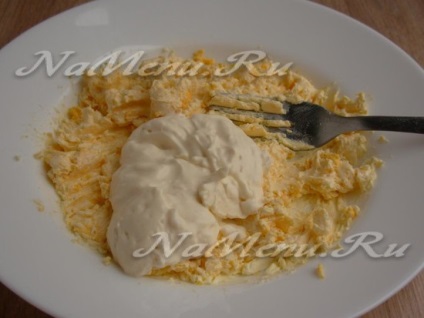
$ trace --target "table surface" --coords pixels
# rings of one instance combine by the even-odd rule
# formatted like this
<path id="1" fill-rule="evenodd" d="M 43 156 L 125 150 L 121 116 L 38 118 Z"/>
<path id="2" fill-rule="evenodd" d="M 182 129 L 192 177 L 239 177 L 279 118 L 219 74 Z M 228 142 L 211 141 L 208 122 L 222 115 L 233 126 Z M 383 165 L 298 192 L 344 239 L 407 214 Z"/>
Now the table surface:
<path id="1" fill-rule="evenodd" d="M 402 48 L 410 55 L 423 67 L 424 63 L 424 1 L 417 0 L 315 0 L 317 2 L 348 15 L 360 21 L 381 33 Z M 19 0 L 0 0 L 0 49 L 20 34 L 40 22 L 65 10 L 89 1 L 87 0 L 35 0 L 31 1 Z M 388 300 L 370 312 L 361 317 L 365 318 L 383 318 L 424 317 L 424 271 L 404 288 Z M 23 317 L 44 318 L 51 317 L 22 299 L 0 283 L 0 317 Z"/>

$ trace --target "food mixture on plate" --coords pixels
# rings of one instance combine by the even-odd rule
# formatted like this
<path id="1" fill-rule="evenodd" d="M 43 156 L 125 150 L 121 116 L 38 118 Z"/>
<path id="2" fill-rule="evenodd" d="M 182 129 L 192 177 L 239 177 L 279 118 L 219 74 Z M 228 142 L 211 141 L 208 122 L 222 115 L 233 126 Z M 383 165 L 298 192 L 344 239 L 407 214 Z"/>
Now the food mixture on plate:
<path id="1" fill-rule="evenodd" d="M 48 135 L 48 142 L 42 154 L 50 178 L 60 198 L 64 219 L 69 230 L 104 257 L 112 259 L 129 275 L 170 277 L 198 284 L 216 283 L 227 277 L 250 275 L 270 275 L 284 271 L 291 271 L 315 255 L 334 249 L 360 211 L 357 201 L 373 188 L 381 161 L 370 155 L 366 134 L 357 132 L 340 136 L 321 148 L 294 152 L 277 139 L 253 138 L 227 118 L 209 112 L 208 106 L 212 98 L 222 93 L 243 94 L 276 98 L 294 103 L 306 101 L 321 105 L 338 114 L 346 116 L 367 114 L 367 108 L 364 95 L 359 93 L 354 99 L 339 95 L 333 88 L 316 88 L 304 77 L 289 69 L 284 75 L 254 76 L 245 67 L 225 76 L 212 76 L 214 70 L 225 65 L 216 62 L 199 51 L 187 62 L 203 62 L 202 73 L 194 76 L 171 76 L 165 73 L 155 76 L 125 75 L 119 70 L 107 76 L 100 74 L 82 77 L 78 101 L 58 123 L 54 132 Z M 153 59 L 158 63 L 186 61 L 171 52 Z M 262 60 L 255 67 L 265 70 L 272 64 L 271 60 Z M 180 243 L 174 251 L 169 250 Z"/>

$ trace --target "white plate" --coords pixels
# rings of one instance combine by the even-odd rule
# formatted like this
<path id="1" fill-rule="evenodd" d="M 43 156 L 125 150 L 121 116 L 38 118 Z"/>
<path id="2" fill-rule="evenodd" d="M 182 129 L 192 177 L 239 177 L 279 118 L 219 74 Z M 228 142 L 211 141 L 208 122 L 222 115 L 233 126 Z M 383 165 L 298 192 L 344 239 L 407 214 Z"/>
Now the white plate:
<path id="1" fill-rule="evenodd" d="M 340 260 L 330 258 L 323 260 L 328 276 L 323 282 L 313 276 L 314 261 L 291 275 L 284 275 L 263 284 L 245 284 L 233 286 L 203 287 L 127 277 L 114 267 L 103 266 L 97 255 L 80 245 L 71 242 L 72 237 L 64 228 L 53 189 L 43 176 L 41 164 L 33 159 L 33 154 L 40 149 L 39 132 L 50 130 L 53 111 L 69 82 L 60 72 L 49 79 L 41 69 L 25 78 L 14 77 L 15 69 L 35 63 L 34 52 L 50 50 L 55 54 L 68 50 L 77 51 L 68 64 L 92 60 L 117 46 L 140 45 L 147 49 L 169 46 L 184 54 L 202 46 L 213 55 L 225 56 L 239 50 L 261 47 L 276 60 L 295 63 L 296 68 L 326 84 L 335 80 L 344 92 L 351 95 L 359 91 L 365 91 L 372 95 L 371 112 L 389 115 L 424 115 L 422 96 L 424 77 L 422 69 L 402 51 L 379 34 L 343 15 L 306 1 L 276 1 L 239 0 L 199 1 L 191 0 L 169 2 L 153 0 L 146 0 L 141 2 L 121 3 L 94 2 L 74 9 L 48 20 L 27 32 L 0 51 L 0 94 L 1 98 L 0 137 L 1 154 L 0 163 L 0 277 L 2 282 L 30 302 L 53 315 L 68 317 L 256 317 L 352 317 L 367 311 L 397 291 L 419 272 L 424 262 L 423 230 L 424 212 L 423 179 L 424 137 L 415 135 L 386 134 L 392 142 L 377 149 L 387 162 L 366 210 L 349 233 L 375 231 L 383 233 L 385 238 L 381 250 L 390 243 L 411 244 L 404 258 L 372 259 L 360 251 Z M 48 212 L 41 214 L 36 210 L 33 199 L 42 199 Z M 14 155 L 20 156 L 22 161 L 14 162 Z"/>

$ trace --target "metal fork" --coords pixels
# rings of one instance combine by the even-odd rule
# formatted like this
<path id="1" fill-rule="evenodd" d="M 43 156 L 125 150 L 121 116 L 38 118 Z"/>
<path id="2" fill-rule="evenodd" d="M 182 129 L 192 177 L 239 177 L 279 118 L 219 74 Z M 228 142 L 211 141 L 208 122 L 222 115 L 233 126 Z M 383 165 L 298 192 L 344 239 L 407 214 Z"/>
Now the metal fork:
<path id="1" fill-rule="evenodd" d="M 236 102 L 240 102 L 240 96 L 243 101 L 248 101 L 246 95 L 237 95 L 225 94 L 227 102 L 220 105 L 216 102 L 216 99 L 212 99 L 209 108 L 212 113 L 223 115 L 229 118 L 238 125 L 242 125 L 248 123 L 252 123 L 262 126 L 270 136 L 279 136 L 288 141 L 283 143 L 294 150 L 306 150 L 321 146 L 327 143 L 339 135 L 347 132 L 372 130 L 373 131 L 392 131 L 424 134 L 424 117 L 405 117 L 383 116 L 362 116 L 346 117 L 337 115 L 329 111 L 323 107 L 309 102 L 303 102 L 296 104 L 285 101 L 278 101 L 281 105 L 281 109 L 280 114 L 262 111 L 260 102 L 266 99 L 263 97 L 253 97 L 253 101 L 249 104 L 259 104 L 255 110 L 238 108 L 233 105 L 228 106 L 228 99 L 234 98 Z M 266 136 L 253 136 L 252 137 L 266 138 Z M 280 121 L 285 121 L 282 125 Z M 274 103 L 277 101 L 272 99 Z"/>

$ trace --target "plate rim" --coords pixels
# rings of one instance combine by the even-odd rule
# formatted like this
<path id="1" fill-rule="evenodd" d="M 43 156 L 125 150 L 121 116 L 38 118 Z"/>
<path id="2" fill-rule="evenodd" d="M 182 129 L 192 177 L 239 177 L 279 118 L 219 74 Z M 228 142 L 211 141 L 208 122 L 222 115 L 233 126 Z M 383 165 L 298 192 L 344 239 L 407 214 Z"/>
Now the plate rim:
<path id="1" fill-rule="evenodd" d="M 423 69 L 416 60 L 407 54 L 404 50 L 389 39 L 365 24 L 351 17 L 333 9 L 314 2 L 308 2 L 308 5 L 312 5 L 321 8 L 319 10 L 330 11 L 334 14 L 342 16 L 344 19 L 348 19 L 352 22 L 365 28 L 367 32 L 371 32 L 385 42 L 390 44 L 392 48 L 398 51 L 398 53 L 402 54 L 404 58 L 408 59 L 410 63 L 415 64 L 416 68 L 421 71 L 422 75 L 424 75 Z M 83 11 L 91 7 L 95 7 L 100 4 L 96 2 L 89 2 L 72 8 L 51 17 L 37 24 L 28 30 L 24 32 L 1 48 L 2 53 L 8 50 L 12 50 L 15 43 L 21 41 L 32 32 L 37 32 L 38 27 L 50 23 L 56 19 L 58 20 L 62 17 L 71 14 L 68 12 L 73 11 L 72 15 L 78 10 Z M 369 306 L 356 314 L 360 315 L 374 308 L 392 296 L 409 283 L 424 269 L 424 262 L 414 272 L 410 273 L 409 277 L 389 293 L 381 297 L 379 301 Z M 57 313 L 50 311 L 49 308 L 45 308 L 39 303 L 35 304 L 35 302 L 19 290 L 15 290 L 13 284 L 7 281 L 7 277 L 3 277 L 1 270 L 0 272 L 0 279 L 5 286 L 24 299 L 49 314 L 57 314 Z"/>

